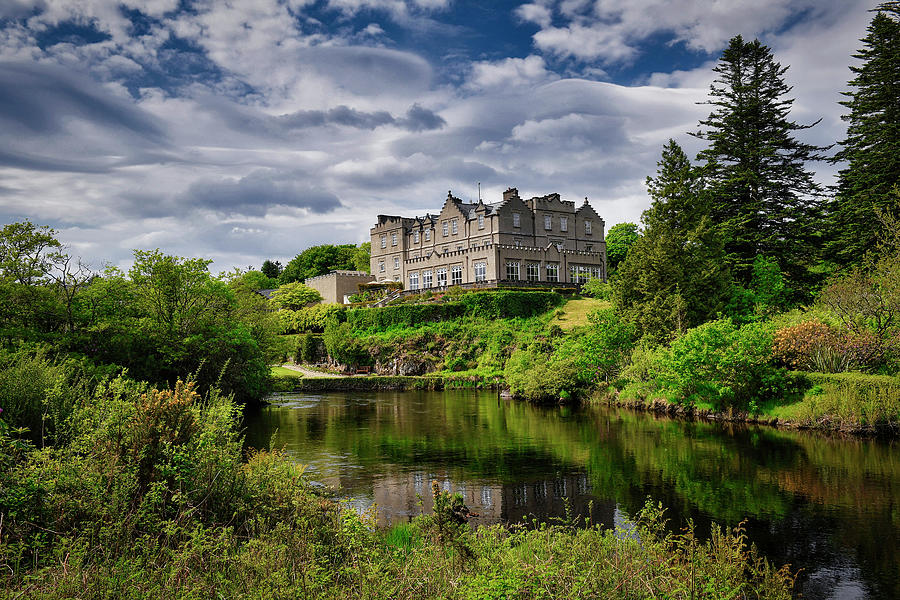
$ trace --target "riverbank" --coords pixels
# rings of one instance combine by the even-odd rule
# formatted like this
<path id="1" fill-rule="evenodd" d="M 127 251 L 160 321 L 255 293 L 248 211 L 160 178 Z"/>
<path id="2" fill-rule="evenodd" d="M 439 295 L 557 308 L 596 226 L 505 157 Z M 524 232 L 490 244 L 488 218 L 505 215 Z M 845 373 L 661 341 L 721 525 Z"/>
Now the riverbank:
<path id="1" fill-rule="evenodd" d="M 275 377 L 275 391 L 280 392 L 326 392 L 349 391 L 394 391 L 423 390 L 434 391 L 456 389 L 500 389 L 503 385 L 502 378 L 477 375 L 386 376 L 370 375 L 341 376 L 321 374 L 307 370 L 311 375 Z"/>
<path id="2" fill-rule="evenodd" d="M 319 494 L 304 476 L 304 467 L 283 451 L 245 451 L 234 402 L 214 392 L 202 398 L 191 383 L 178 382 L 173 390 L 157 390 L 119 376 L 90 392 L 80 387 L 70 391 L 79 399 L 65 432 L 40 449 L 0 421 L 0 512 L 4 516 L 0 548 L 0 597 L 53 599 L 76 597 L 136 599 L 151 597 L 165 599 L 221 597 L 279 598 L 538 598 L 632 598 L 645 596 L 716 599 L 735 593 L 776 600 L 791 598 L 793 576 L 758 559 L 742 530 L 713 532 L 706 542 L 690 531 L 672 533 L 664 526 L 665 514 L 657 504 L 648 504 L 623 531 L 570 521 L 532 528 L 495 526 L 474 530 L 466 525 L 467 509 L 433 483 L 433 512 L 387 530 L 376 528 L 372 512 L 361 513 Z"/>
<path id="3" fill-rule="evenodd" d="M 796 372 L 791 374 L 803 391 L 794 398 L 763 403 L 756 411 L 730 409 L 724 410 L 674 402 L 654 395 L 638 398 L 625 396 L 621 390 L 613 389 L 595 393 L 590 400 L 630 409 L 687 419 L 736 423 L 759 424 L 788 429 L 813 430 L 861 435 L 900 436 L 900 377 L 844 373 L 833 374 Z"/>

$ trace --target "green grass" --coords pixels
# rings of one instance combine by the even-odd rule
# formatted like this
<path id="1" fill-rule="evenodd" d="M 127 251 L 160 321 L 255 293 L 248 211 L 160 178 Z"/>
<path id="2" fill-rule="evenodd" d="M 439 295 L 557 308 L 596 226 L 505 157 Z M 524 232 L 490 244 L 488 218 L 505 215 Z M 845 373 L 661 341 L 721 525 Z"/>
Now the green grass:
<path id="1" fill-rule="evenodd" d="M 564 306 L 557 310 L 555 315 L 549 324 L 555 324 L 561 327 L 564 331 L 568 331 L 576 327 L 588 325 L 588 314 L 594 310 L 611 307 L 611 304 L 607 301 L 590 298 L 581 298 L 567 301 Z"/>
<path id="2" fill-rule="evenodd" d="M 855 372 L 834 374 L 806 373 L 797 375 L 805 378 L 809 385 L 801 401 L 765 409 L 764 414 L 805 426 L 838 429 L 865 429 L 900 425 L 900 378 L 880 375 L 871 375 Z"/>
<path id="3" fill-rule="evenodd" d="M 271 374 L 275 377 L 303 377 L 302 373 L 297 371 L 280 366 L 271 366 Z"/>

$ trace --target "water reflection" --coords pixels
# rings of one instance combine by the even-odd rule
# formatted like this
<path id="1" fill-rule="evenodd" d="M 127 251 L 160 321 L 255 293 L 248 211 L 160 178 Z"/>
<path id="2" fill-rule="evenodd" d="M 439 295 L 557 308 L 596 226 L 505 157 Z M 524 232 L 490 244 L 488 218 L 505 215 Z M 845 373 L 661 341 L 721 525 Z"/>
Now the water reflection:
<path id="1" fill-rule="evenodd" d="M 430 481 L 461 494 L 482 523 L 521 520 L 524 516 L 563 517 L 567 502 L 572 512 L 609 525 L 619 524 L 639 509 L 648 496 L 667 505 L 672 527 L 681 527 L 690 517 L 703 532 L 712 521 L 732 526 L 746 517 L 749 536 L 773 561 L 801 568 L 804 596 L 812 598 L 900 598 L 898 542 L 900 535 L 900 458 L 895 444 L 869 440 L 841 439 L 754 427 L 732 427 L 703 423 L 687 423 L 611 409 L 569 410 L 536 408 L 522 403 L 501 401 L 494 394 L 464 392 L 424 393 L 336 394 L 279 397 L 276 404 L 247 419 L 247 440 L 253 447 L 282 446 L 308 466 L 311 477 L 340 489 L 362 509 L 377 503 L 380 523 L 390 524 L 430 509 Z"/>

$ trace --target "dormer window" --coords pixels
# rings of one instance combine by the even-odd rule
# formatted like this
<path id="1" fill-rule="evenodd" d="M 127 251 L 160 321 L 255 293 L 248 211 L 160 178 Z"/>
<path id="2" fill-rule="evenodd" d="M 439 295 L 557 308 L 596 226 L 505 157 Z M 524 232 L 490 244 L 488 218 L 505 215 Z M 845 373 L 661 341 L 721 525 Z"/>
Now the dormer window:
<path id="1" fill-rule="evenodd" d="M 458 232 L 458 223 L 457 219 L 453 219 L 451 222 L 452 234 L 456 235 Z"/>
<path id="2" fill-rule="evenodd" d="M 431 237 L 430 233 L 430 229 L 425 231 L 424 236 L 425 241 L 430 241 Z"/>
<path id="3" fill-rule="evenodd" d="M 560 217 L 560 229 L 563 233 L 567 231 L 567 218 L 565 217 Z"/>
<path id="4" fill-rule="evenodd" d="M 386 248 L 387 244 L 387 239 L 385 235 L 382 235 L 381 238 L 381 247 L 382 249 Z"/>
<path id="5" fill-rule="evenodd" d="M 552 217 L 549 215 L 545 215 L 544 218 L 544 224 L 545 230 L 552 230 Z"/>
<path id="6" fill-rule="evenodd" d="M 484 216 L 485 215 L 482 214 L 478 215 L 478 225 L 479 229 L 483 229 L 484 227 Z"/>
<path id="7" fill-rule="evenodd" d="M 585 234 L 587 235 L 591 235 L 592 233 L 592 222 L 590 221 L 585 221 Z"/>
<path id="8" fill-rule="evenodd" d="M 448 221 L 444 220 L 442 223 L 443 236 L 445 236 L 445 237 L 449 235 L 449 228 Z"/>
<path id="9" fill-rule="evenodd" d="M 512 216 L 513 216 L 513 227 L 517 227 L 516 228 L 520 227 L 520 213 L 514 212 Z"/>
<path id="10" fill-rule="evenodd" d="M 420 240 L 419 232 L 417 230 L 413 235 L 413 242 L 417 244 Z"/>

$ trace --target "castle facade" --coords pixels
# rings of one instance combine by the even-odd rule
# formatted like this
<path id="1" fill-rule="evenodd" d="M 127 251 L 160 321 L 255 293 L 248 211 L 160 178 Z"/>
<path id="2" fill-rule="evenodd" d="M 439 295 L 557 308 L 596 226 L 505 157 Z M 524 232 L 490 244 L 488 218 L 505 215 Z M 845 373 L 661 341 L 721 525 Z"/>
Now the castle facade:
<path id="1" fill-rule="evenodd" d="M 603 220 L 586 201 L 577 209 L 574 202 L 561 200 L 559 193 L 523 200 L 515 188 L 509 188 L 498 203 L 467 203 L 449 194 L 439 214 L 414 217 L 379 215 L 377 224 L 371 229 L 371 274 L 378 281 L 400 281 L 408 291 L 457 285 L 556 286 L 578 285 L 591 277 L 606 280 L 606 247 Z"/>

